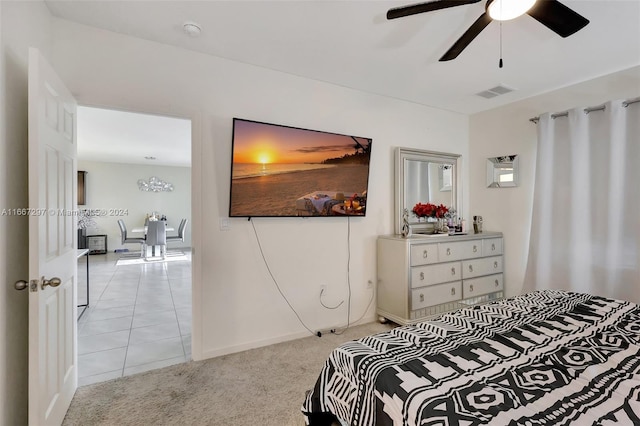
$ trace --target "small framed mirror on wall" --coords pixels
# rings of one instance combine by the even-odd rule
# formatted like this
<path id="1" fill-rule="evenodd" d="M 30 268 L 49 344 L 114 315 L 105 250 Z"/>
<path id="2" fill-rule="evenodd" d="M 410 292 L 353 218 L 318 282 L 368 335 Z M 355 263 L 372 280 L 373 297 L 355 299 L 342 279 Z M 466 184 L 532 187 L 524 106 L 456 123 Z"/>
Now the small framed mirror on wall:
<path id="1" fill-rule="evenodd" d="M 519 186 L 519 160 L 518 155 L 508 155 L 506 156 L 487 158 L 487 187 L 491 188 L 514 187 Z"/>
<path id="2" fill-rule="evenodd" d="M 461 203 L 460 176 L 462 159 L 460 155 L 407 148 L 396 148 L 396 154 L 395 177 L 396 181 L 395 214 L 395 233 L 401 234 L 404 226 L 403 216 L 405 217 L 413 233 L 427 233 L 434 227 L 433 223 L 419 219 L 412 212 L 413 207 L 418 203 L 429 203 L 437 205 L 444 205 L 460 213 L 462 207 Z M 406 209 L 407 215 L 403 215 Z"/>

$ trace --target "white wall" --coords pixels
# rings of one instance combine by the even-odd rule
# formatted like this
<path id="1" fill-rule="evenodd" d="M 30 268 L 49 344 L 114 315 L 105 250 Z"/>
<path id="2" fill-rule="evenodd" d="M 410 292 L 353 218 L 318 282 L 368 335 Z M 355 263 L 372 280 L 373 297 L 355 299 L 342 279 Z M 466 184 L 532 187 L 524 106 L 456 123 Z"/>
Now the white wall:
<path id="1" fill-rule="evenodd" d="M 28 207 L 27 178 L 27 69 L 28 47 L 37 46 L 48 60 L 51 56 L 51 27 L 49 11 L 43 3 L 1 1 L 0 6 L 0 161 L 0 210 Z M 28 293 L 15 291 L 12 284 L 19 279 L 28 279 L 28 222 L 26 217 L 0 215 L 0 280 L 2 286 L 0 300 L 0 424 L 5 425 L 27 424 L 28 324 Z"/>
<path id="2" fill-rule="evenodd" d="M 167 216 L 167 225 L 176 229 L 170 235 L 176 234 L 181 218 L 188 218 L 191 224 L 191 169 L 186 167 L 155 166 L 86 161 L 78 161 L 78 170 L 87 171 L 87 203 L 84 208 L 99 211 L 106 211 L 106 216 L 94 217 L 97 228 L 88 230 L 87 235 L 106 234 L 108 249 L 111 253 L 118 248 L 123 248 L 117 220 L 122 218 L 129 230 L 143 225 L 146 214 L 156 211 Z M 148 180 L 152 175 L 173 184 L 174 192 L 143 192 L 138 189 L 137 180 L 142 179 Z M 191 227 L 187 226 L 185 243 L 170 243 L 170 247 L 191 247 Z M 129 244 L 125 247 L 132 250 L 138 250 L 139 246 Z M 114 216 L 122 209 L 126 210 L 127 214 L 123 216 Z M 135 233 L 129 236 L 136 237 Z"/>
<path id="3" fill-rule="evenodd" d="M 194 346 L 194 357 L 216 355 L 306 335 L 305 331 L 280 295 L 264 266 L 251 223 L 244 219 L 231 219 L 231 231 L 220 232 L 219 219 L 227 215 L 228 207 L 232 118 L 236 117 L 373 138 L 373 144 L 367 218 L 351 218 L 351 249 L 352 321 L 364 315 L 366 321 L 374 320 L 375 302 L 365 312 L 373 292 L 365 287 L 368 280 L 376 281 L 376 236 L 393 232 L 393 152 L 396 145 L 459 153 L 467 158 L 468 120 L 465 116 L 361 92 L 91 28 L 56 19 L 54 23 L 54 65 L 80 103 L 136 111 L 193 117 L 195 141 L 193 148 L 194 226 L 193 245 L 196 249 L 194 256 L 194 277 L 201 282 L 194 292 L 194 310 L 202 314 L 202 322 L 193 324 L 194 340 L 200 334 L 202 347 Z M 283 292 L 309 327 L 314 330 L 345 324 L 347 319 L 347 222 L 345 218 L 278 219 L 254 219 L 267 260 Z M 335 311 L 325 310 L 319 303 L 320 284 L 328 285 L 325 302 L 332 305 L 345 299 L 343 307 Z"/>
<path id="4" fill-rule="evenodd" d="M 613 99 L 627 99 L 640 96 L 640 67 L 635 67 L 515 103 L 493 110 L 473 115 L 470 119 L 470 182 L 471 215 L 482 215 L 484 219 L 484 230 L 503 231 L 505 239 L 505 279 L 507 296 L 521 294 L 527 261 L 531 221 L 537 140 L 536 126 L 529 119 L 546 112 L 559 112 L 579 106 L 596 106 Z M 511 154 L 518 154 L 520 158 L 520 186 L 513 188 L 486 188 L 486 158 Z"/>
<path id="5" fill-rule="evenodd" d="M 200 222 L 200 235 L 193 236 L 201 251 L 195 254 L 199 284 L 195 296 L 203 320 L 193 330 L 201 335 L 202 346 L 194 352 L 208 356 L 290 338 L 304 331 L 271 282 L 263 266 L 250 222 L 233 219 L 231 231 L 219 232 L 218 219 L 227 215 L 231 120 L 234 116 L 370 137 L 374 140 L 368 217 L 351 220 L 351 274 L 353 287 L 352 316 L 361 316 L 370 298 L 365 281 L 375 277 L 375 237 L 393 231 L 393 148 L 401 146 L 460 153 L 464 159 L 464 215 L 483 214 L 487 229 L 505 232 L 508 294 L 518 294 L 524 272 L 532 198 L 533 166 L 535 159 L 535 127 L 527 119 L 546 111 L 558 111 L 582 104 L 595 105 L 611 98 L 624 98 L 639 95 L 638 68 L 474 116 L 469 120 L 463 116 L 368 94 L 93 29 L 54 19 L 52 33 L 49 12 L 41 2 L 0 2 L 2 54 L 0 58 L 0 128 L 2 135 L 0 158 L 0 208 L 24 207 L 27 203 L 27 117 L 26 62 L 28 45 L 40 47 L 82 104 L 194 118 L 194 192 L 192 218 Z M 342 219 L 264 219 L 255 221 L 267 258 L 285 293 L 310 327 L 320 328 L 345 322 L 346 310 L 327 312 L 318 304 L 319 283 L 328 283 L 327 304 L 346 298 L 346 222 Z M 6 284 L 0 295 L 0 388 L 0 424 L 27 424 L 27 297 L 13 290 L 12 283 L 27 276 L 27 219 L 0 215 L 0 281 Z M 521 187 L 497 190 L 484 188 L 486 157 L 515 153 L 522 156 Z M 373 319 L 373 307 L 364 318 Z"/>

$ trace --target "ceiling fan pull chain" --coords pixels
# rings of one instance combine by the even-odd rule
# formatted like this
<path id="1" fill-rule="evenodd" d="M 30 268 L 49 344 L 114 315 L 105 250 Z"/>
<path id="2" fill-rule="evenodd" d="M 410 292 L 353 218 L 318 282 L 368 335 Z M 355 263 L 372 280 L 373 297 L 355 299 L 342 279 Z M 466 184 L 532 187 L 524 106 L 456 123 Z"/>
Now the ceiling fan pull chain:
<path id="1" fill-rule="evenodd" d="M 499 68 L 503 68 L 502 49 L 502 21 L 500 21 L 499 24 L 499 36 L 500 40 L 499 45 L 500 51 Z"/>

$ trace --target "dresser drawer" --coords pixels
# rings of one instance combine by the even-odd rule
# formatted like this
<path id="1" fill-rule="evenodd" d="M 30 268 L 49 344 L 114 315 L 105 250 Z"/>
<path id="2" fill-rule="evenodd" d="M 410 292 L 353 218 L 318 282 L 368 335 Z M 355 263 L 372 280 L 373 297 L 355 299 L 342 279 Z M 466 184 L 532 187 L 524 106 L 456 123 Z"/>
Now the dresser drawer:
<path id="1" fill-rule="evenodd" d="M 502 238 L 493 238 L 489 239 L 483 239 L 482 244 L 482 256 L 488 256 L 501 255 L 503 252 L 503 246 L 502 242 L 503 242 Z"/>
<path id="2" fill-rule="evenodd" d="M 464 298 L 469 298 L 503 290 L 503 274 L 497 274 L 464 280 L 463 285 L 463 292 Z"/>
<path id="3" fill-rule="evenodd" d="M 437 244 L 423 244 L 411 246 L 410 253 L 410 265 L 414 266 L 430 264 L 438 262 L 438 248 Z"/>
<path id="4" fill-rule="evenodd" d="M 503 272 L 502 256 L 494 256 L 496 257 L 481 258 L 462 262 L 462 276 L 464 279 L 499 273 Z"/>
<path id="5" fill-rule="evenodd" d="M 441 262 L 454 261 L 464 259 L 476 258 L 482 256 L 482 244 L 480 240 L 474 241 L 463 241 L 442 243 L 438 244 L 438 257 Z"/>
<path id="6" fill-rule="evenodd" d="M 461 299 L 462 294 L 461 289 L 461 281 L 424 287 L 412 290 L 411 295 L 411 310 L 420 309 L 426 307 L 450 302 Z"/>
<path id="7" fill-rule="evenodd" d="M 446 263 L 415 267 L 411 268 L 411 287 L 414 288 L 454 281 L 458 281 L 462 279 L 460 262 L 454 262 L 450 263 Z"/>

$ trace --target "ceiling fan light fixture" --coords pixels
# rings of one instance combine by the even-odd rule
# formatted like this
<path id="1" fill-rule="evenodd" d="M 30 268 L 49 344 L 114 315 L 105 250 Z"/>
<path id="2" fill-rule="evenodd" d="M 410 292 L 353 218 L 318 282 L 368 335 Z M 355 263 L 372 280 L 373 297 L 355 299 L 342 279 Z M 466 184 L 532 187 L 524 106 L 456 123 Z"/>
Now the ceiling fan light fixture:
<path id="1" fill-rule="evenodd" d="M 535 4 L 536 0 L 493 0 L 487 7 L 488 14 L 492 19 L 500 21 L 509 20 L 516 18 L 524 14 Z"/>
<path id="2" fill-rule="evenodd" d="M 563 38 L 570 36 L 583 28 L 588 24 L 589 20 L 557 0 L 541 0 L 536 6 L 536 0 L 487 0 L 484 11 L 438 61 L 443 62 L 456 59 L 465 48 L 494 20 L 502 21 L 517 18 L 525 13 Z M 422 3 L 409 5 L 390 9 L 387 13 L 387 19 L 393 19 L 411 15 L 466 5 L 480 2 L 482 0 L 433 0 Z M 503 67 L 502 54 L 502 44 L 501 42 L 499 68 Z M 500 40 L 502 43 L 502 35 L 500 31 Z"/>

